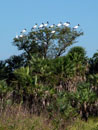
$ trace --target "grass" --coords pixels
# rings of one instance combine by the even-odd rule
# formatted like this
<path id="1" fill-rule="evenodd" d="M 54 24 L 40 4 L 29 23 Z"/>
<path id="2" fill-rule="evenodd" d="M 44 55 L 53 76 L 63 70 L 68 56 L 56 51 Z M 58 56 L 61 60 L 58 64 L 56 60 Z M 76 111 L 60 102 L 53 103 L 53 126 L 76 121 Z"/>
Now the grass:
<path id="1" fill-rule="evenodd" d="M 19 106 L 12 106 L 14 107 L 10 107 L 5 110 L 5 111 L 0 114 L 0 130 L 98 130 L 98 118 L 88 118 L 90 119 L 86 122 L 82 120 L 79 119 L 79 118 L 74 121 L 68 121 L 61 119 L 61 117 L 60 116 L 56 117 L 53 119 L 46 118 L 46 117 L 42 115 L 38 116 L 33 114 L 31 115 L 25 110 L 24 110 Z"/>
<path id="2" fill-rule="evenodd" d="M 88 118 L 90 119 L 86 122 L 79 119 L 76 120 L 72 125 L 67 128 L 67 130 L 98 130 L 98 118 L 94 118 L 96 117 L 92 118 Z"/>
<path id="3" fill-rule="evenodd" d="M 20 117 L 16 118 L 18 119 L 14 118 L 16 119 L 11 118 L 7 118 L 5 122 L 0 121 L 0 130 L 51 130 L 52 129 L 49 125 L 48 123 L 48 127 L 44 122 L 43 118 L 35 116 L 22 118 L 22 116 Z"/>
<path id="4" fill-rule="evenodd" d="M 18 107 L 14 107 L 16 106 L 13 107 L 8 109 L 1 114 L 0 119 L 0 130 L 51 130 L 53 129 L 51 123 L 50 123 L 46 120 L 48 119 L 42 116 L 32 115 L 31 115 L 26 111 L 24 111 Z M 47 124 L 48 123 L 48 126 Z"/>

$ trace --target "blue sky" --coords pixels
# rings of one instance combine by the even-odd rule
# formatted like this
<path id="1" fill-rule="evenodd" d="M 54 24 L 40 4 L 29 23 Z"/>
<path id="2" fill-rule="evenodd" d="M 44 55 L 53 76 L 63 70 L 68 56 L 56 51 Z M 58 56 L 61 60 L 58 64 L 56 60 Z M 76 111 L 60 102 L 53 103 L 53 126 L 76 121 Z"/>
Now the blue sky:
<path id="1" fill-rule="evenodd" d="M 8 0 L 0 0 L 0 60 L 8 58 L 13 55 L 17 55 L 20 53 L 19 52 L 16 47 L 12 45 L 13 39 L 16 35 L 16 33 L 19 34 L 22 29 L 27 28 L 29 32 L 31 28 L 36 22 L 39 24 L 48 20 L 50 23 L 51 24 L 55 23 L 56 24 L 60 22 L 61 21 L 63 22 L 70 21 L 72 28 L 74 25 L 81 24 L 80 29 L 82 29 L 84 33 L 84 36 L 82 36 L 79 38 L 78 39 L 78 43 L 75 44 L 75 46 L 82 46 L 86 49 L 87 53 L 87 54 L 90 58 L 98 49 L 98 4 L 98 0 Z"/>

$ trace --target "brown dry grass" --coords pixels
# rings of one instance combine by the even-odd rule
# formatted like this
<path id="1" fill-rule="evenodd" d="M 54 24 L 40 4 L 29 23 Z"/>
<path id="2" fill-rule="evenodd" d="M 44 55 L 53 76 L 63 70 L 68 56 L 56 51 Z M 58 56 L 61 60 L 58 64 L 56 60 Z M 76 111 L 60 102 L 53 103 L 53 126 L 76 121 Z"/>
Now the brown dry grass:
<path id="1" fill-rule="evenodd" d="M 43 117 L 41 114 L 41 116 L 33 115 L 35 114 L 31 115 L 30 114 L 27 110 L 25 110 L 20 106 L 15 105 L 13 106 L 7 107 L 5 111 L 0 114 L 0 130 L 52 130 L 53 128 L 50 122 L 47 121 L 47 118 Z"/>
<path id="2" fill-rule="evenodd" d="M 28 109 L 23 109 L 23 107 L 21 105 L 17 106 L 19 105 L 14 105 L 12 106 L 6 107 L 6 109 L 1 113 L 0 114 L 0 130 L 98 130 L 98 118 L 90 118 L 88 121 L 88 122 L 81 121 L 80 119 L 76 119 L 73 121 L 67 121 L 63 119 L 59 115 L 55 115 L 54 118 L 49 119 L 45 113 L 41 114 L 40 116 L 28 113 L 30 112 L 26 110 Z"/>

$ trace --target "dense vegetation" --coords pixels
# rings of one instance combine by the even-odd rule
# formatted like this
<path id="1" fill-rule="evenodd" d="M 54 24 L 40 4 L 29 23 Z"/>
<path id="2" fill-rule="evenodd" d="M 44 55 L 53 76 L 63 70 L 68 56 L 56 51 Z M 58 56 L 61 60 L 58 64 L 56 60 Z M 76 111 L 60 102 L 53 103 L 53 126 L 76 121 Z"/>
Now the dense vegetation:
<path id="1" fill-rule="evenodd" d="M 0 62 L 0 113 L 4 112 L 8 108 L 15 105 L 21 105 L 22 109 L 27 110 L 31 114 L 35 114 L 40 115 L 44 113 L 50 119 L 56 119 L 58 116 L 60 121 L 62 118 L 66 120 L 74 119 L 80 116 L 83 119 L 87 121 L 89 117 L 94 116 L 98 116 L 98 52 L 95 53 L 91 59 L 86 56 L 86 52 L 84 48 L 78 46 L 70 49 L 66 55 L 65 53 L 67 48 L 71 45 L 75 43 L 77 38 L 83 34 L 83 32 L 77 31 L 72 28 L 63 26 L 59 27 L 55 26 L 53 29 L 55 30 L 55 33 L 51 33 L 52 29 L 48 27 L 33 29 L 27 34 L 22 34 L 22 37 L 14 38 L 13 43 L 19 49 L 17 50 L 22 50 L 22 54 L 18 56 L 15 55 L 10 57 L 10 58 Z"/>

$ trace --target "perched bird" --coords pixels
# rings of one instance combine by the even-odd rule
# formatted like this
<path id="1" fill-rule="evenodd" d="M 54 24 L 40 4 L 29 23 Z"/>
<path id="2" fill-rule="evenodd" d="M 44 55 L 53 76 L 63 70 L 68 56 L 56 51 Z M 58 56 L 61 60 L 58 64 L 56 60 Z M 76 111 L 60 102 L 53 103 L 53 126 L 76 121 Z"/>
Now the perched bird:
<path id="1" fill-rule="evenodd" d="M 44 23 L 42 23 L 39 27 L 39 28 L 43 28 L 44 27 Z"/>
<path id="2" fill-rule="evenodd" d="M 18 35 L 16 35 L 16 39 L 18 39 Z"/>
<path id="3" fill-rule="evenodd" d="M 22 33 L 19 37 L 23 38 L 21 37 L 23 37 Z"/>
<path id="4" fill-rule="evenodd" d="M 59 27 L 62 25 L 62 22 L 61 21 L 60 23 L 56 25 Z"/>
<path id="5" fill-rule="evenodd" d="M 52 28 L 56 25 L 54 24 L 52 25 L 50 25 L 49 28 Z"/>
<path id="6" fill-rule="evenodd" d="M 54 31 L 50 32 L 53 34 L 56 32 Z"/>
<path id="7" fill-rule="evenodd" d="M 47 20 L 47 23 L 44 24 L 44 27 L 47 27 L 49 23 Z"/>
<path id="8" fill-rule="evenodd" d="M 79 24 L 75 26 L 74 25 L 73 29 L 76 29 L 81 25 Z"/>
<path id="9" fill-rule="evenodd" d="M 67 23 L 66 22 L 62 24 L 64 25 L 65 27 Z"/>
<path id="10" fill-rule="evenodd" d="M 62 24 L 65 26 L 68 27 L 70 24 L 70 22 L 66 22 Z"/>
<path id="11" fill-rule="evenodd" d="M 24 29 L 20 32 L 23 33 L 24 33 L 28 30 Z"/>
<path id="12" fill-rule="evenodd" d="M 37 22 L 33 27 L 32 29 L 33 29 L 37 28 L 38 24 L 37 26 Z"/>

